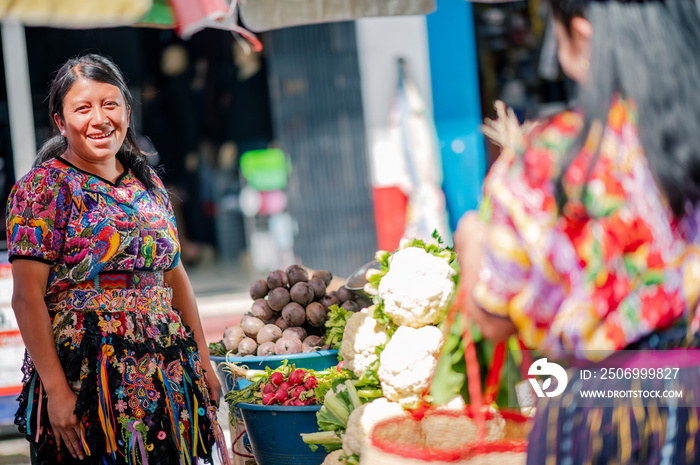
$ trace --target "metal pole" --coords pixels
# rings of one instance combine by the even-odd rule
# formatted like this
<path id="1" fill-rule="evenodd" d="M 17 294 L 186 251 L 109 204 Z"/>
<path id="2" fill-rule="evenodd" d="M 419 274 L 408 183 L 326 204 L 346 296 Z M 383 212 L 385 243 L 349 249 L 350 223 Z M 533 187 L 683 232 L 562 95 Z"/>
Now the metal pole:
<path id="1" fill-rule="evenodd" d="M 24 175 L 32 166 L 36 153 L 36 139 L 30 85 L 26 43 L 24 26 L 15 19 L 4 19 L 2 23 L 2 39 L 9 114 L 15 176 L 15 180 Z"/>

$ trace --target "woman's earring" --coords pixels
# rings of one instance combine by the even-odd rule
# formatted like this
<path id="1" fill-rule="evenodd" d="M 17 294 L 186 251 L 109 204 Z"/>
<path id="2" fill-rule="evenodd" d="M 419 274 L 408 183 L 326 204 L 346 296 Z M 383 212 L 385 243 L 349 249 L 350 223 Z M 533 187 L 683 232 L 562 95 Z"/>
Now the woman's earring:
<path id="1" fill-rule="evenodd" d="M 61 132 L 61 136 L 65 137 L 66 133 L 65 130 L 62 130 Z"/>

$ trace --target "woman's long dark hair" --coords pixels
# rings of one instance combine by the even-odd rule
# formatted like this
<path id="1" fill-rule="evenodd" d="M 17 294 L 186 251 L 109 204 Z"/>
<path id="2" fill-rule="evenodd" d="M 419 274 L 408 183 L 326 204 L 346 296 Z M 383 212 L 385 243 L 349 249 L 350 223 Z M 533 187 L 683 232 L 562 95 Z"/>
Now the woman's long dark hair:
<path id="1" fill-rule="evenodd" d="M 35 163 L 39 164 L 49 159 L 60 157 L 67 149 L 68 143 L 65 137 L 61 136 L 54 120 L 54 114 L 63 119 L 63 108 L 65 95 L 79 78 L 85 78 L 92 81 L 110 84 L 116 86 L 120 91 L 125 100 L 127 108 L 131 109 L 133 105 L 133 97 L 120 70 L 112 60 L 97 54 L 87 54 L 69 59 L 58 71 L 51 84 L 49 96 L 49 117 L 56 134 L 45 142 L 40 149 Z M 132 170 L 135 176 L 149 189 L 154 189 L 155 185 L 149 172 L 149 167 L 145 154 L 138 144 L 134 131 L 129 127 L 123 144 L 116 156 L 125 167 Z"/>
<path id="2" fill-rule="evenodd" d="M 571 20 L 575 17 L 584 17 L 591 23 L 593 30 L 589 76 L 587 84 L 579 90 L 580 103 L 585 115 L 584 130 L 566 155 L 560 177 L 557 182 L 557 201 L 561 212 L 567 201 L 562 184 L 563 174 L 584 145 L 593 121 L 599 120 L 605 123 L 615 92 L 635 102 L 639 115 L 639 137 L 651 170 L 676 217 L 681 217 L 700 200 L 700 68 L 700 12 L 696 0 L 550 0 L 554 16 L 570 31 Z"/>

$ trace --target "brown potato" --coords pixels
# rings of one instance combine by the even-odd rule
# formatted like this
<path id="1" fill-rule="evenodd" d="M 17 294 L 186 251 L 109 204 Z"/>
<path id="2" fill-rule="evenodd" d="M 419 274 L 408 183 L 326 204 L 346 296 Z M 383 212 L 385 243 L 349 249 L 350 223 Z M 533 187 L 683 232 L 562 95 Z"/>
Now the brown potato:
<path id="1" fill-rule="evenodd" d="M 323 270 L 317 270 L 312 274 L 312 278 L 317 277 L 321 278 L 325 283 L 327 287 L 329 285 L 332 279 L 332 273 L 329 272 L 331 271 Z"/>
<path id="2" fill-rule="evenodd" d="M 238 350 L 238 354 L 242 356 L 251 355 L 256 353 L 257 347 L 257 342 L 252 338 L 248 337 L 243 339 L 239 345 Z"/>
<path id="3" fill-rule="evenodd" d="M 314 299 L 317 300 L 321 298 L 325 295 L 327 286 L 323 280 L 318 277 L 316 277 L 309 280 L 308 283 L 312 288 L 314 292 Z"/>
<path id="4" fill-rule="evenodd" d="M 327 310 L 321 303 L 317 302 L 312 302 L 306 306 L 306 318 L 310 325 L 317 327 L 323 327 L 327 318 Z"/>
<path id="5" fill-rule="evenodd" d="M 286 270 L 287 276 L 288 274 L 289 285 L 292 286 L 299 282 L 307 282 L 309 279 L 308 273 L 302 266 L 295 264 L 289 266 Z"/>
<path id="6" fill-rule="evenodd" d="M 302 342 L 298 339 L 294 337 L 281 337 L 275 344 L 275 353 L 278 355 L 282 355 L 293 354 L 302 352 Z"/>
<path id="7" fill-rule="evenodd" d="M 257 298 L 253 303 L 251 307 L 251 311 L 252 315 L 262 320 L 266 320 L 270 319 L 273 315 L 273 311 L 266 300 L 262 298 Z"/>
<path id="8" fill-rule="evenodd" d="M 306 330 L 300 326 L 296 326 L 294 327 L 290 327 L 284 330 L 282 334 L 283 337 L 295 337 L 298 339 L 303 341 L 307 336 Z"/>
<path id="9" fill-rule="evenodd" d="M 297 303 L 303 307 L 313 300 L 315 295 L 312 287 L 308 283 L 304 282 L 299 282 L 294 284 L 290 290 L 290 294 L 291 300 Z"/>
<path id="10" fill-rule="evenodd" d="M 237 351 L 240 343 L 246 336 L 246 335 L 243 329 L 240 325 L 229 327 L 225 329 L 223 336 L 222 343 L 227 350 L 232 351 Z"/>
<path id="11" fill-rule="evenodd" d="M 267 324 L 262 328 L 261 328 L 257 335 L 257 343 L 262 344 L 268 342 L 274 342 L 282 336 L 282 331 L 279 327 L 274 324 Z"/>
<path id="12" fill-rule="evenodd" d="M 280 270 L 275 270 L 268 274 L 266 281 L 268 287 L 270 291 L 278 287 L 289 288 L 289 280 L 287 275 L 284 271 Z"/>
<path id="13" fill-rule="evenodd" d="M 327 311 L 329 307 L 333 305 L 341 305 L 337 297 L 327 294 L 326 295 L 322 297 L 319 301 L 323 306 Z"/>
<path id="14" fill-rule="evenodd" d="M 242 317 L 241 325 L 247 337 L 255 338 L 260 329 L 264 326 L 264 322 L 258 318 L 251 315 L 251 314 L 247 314 Z"/>
<path id="15" fill-rule="evenodd" d="M 304 307 L 294 302 L 289 302 L 282 310 L 282 316 L 287 323 L 290 327 L 295 326 L 301 326 L 304 322 L 306 317 Z"/>
<path id="16" fill-rule="evenodd" d="M 320 349 L 324 343 L 324 339 L 320 336 L 315 335 L 311 335 L 304 339 L 302 344 L 302 348 L 303 352 L 308 352 Z"/>
<path id="17" fill-rule="evenodd" d="M 260 344 L 257 349 L 257 356 L 264 356 L 275 355 L 276 353 L 275 351 L 276 347 L 275 342 L 267 342 Z"/>
<path id="18" fill-rule="evenodd" d="M 267 294 L 269 289 L 266 280 L 262 279 L 258 279 L 251 284 L 250 289 L 250 295 L 253 300 L 259 299 L 260 298 L 264 298 Z"/>
<path id="19" fill-rule="evenodd" d="M 275 323 L 276 327 L 277 326 L 284 331 L 285 330 L 288 328 L 289 328 L 289 324 L 286 321 L 281 315 L 280 317 L 278 317 Z"/>
<path id="20" fill-rule="evenodd" d="M 290 300 L 290 295 L 288 290 L 282 287 L 279 287 L 272 290 L 268 293 L 267 302 L 270 308 L 274 311 L 280 311 Z"/>
<path id="21" fill-rule="evenodd" d="M 353 300 L 347 300 L 340 306 L 348 311 L 355 312 L 359 311 L 359 307 L 355 301 Z"/>
<path id="22" fill-rule="evenodd" d="M 345 302 L 349 300 L 354 300 L 355 294 L 349 289 L 343 285 L 336 292 L 336 296 L 341 303 Z"/>

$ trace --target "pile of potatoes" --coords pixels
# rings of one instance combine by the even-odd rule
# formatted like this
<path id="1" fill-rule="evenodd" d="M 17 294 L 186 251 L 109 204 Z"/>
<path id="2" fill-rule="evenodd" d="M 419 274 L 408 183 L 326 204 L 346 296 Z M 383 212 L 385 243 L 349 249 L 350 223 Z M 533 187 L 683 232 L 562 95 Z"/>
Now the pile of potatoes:
<path id="1" fill-rule="evenodd" d="M 316 270 L 310 276 L 306 269 L 296 263 L 284 270 L 273 270 L 266 278 L 254 281 L 250 288 L 250 295 L 253 300 L 250 312 L 244 315 L 240 324 L 226 329 L 224 333 L 222 343 L 226 350 L 238 356 L 252 356 L 283 355 L 327 349 L 323 337 L 329 306 L 338 305 L 350 311 L 358 311 L 365 302 L 358 301 L 356 294 L 342 285 L 337 291 L 326 292 L 333 276 L 328 270 Z"/>

